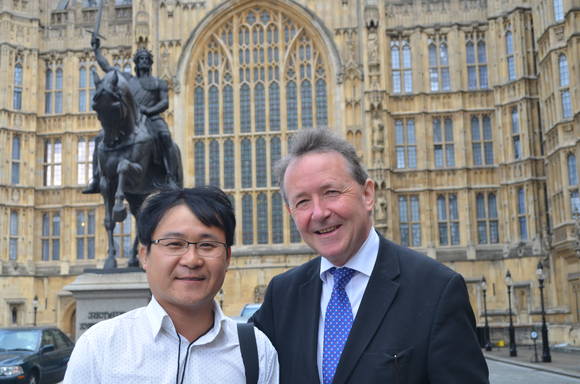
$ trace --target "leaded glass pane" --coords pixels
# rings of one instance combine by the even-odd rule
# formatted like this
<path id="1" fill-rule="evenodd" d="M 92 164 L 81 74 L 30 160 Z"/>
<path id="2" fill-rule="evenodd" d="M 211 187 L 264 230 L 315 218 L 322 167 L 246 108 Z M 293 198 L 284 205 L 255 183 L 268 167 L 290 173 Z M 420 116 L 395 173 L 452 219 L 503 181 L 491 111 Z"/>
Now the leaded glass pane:
<path id="1" fill-rule="evenodd" d="M 196 87 L 194 94 L 194 125 L 195 135 L 198 136 L 204 135 L 205 129 L 205 113 L 204 92 L 202 87 Z"/>
<path id="2" fill-rule="evenodd" d="M 393 71 L 392 74 L 393 92 L 396 93 L 400 93 L 401 91 L 401 75 L 400 71 Z"/>
<path id="3" fill-rule="evenodd" d="M 411 199 L 411 221 L 414 222 L 420 222 L 420 211 L 419 198 L 416 196 L 411 196 L 410 201 Z"/>
<path id="4" fill-rule="evenodd" d="M 403 68 L 407 68 L 407 69 L 411 68 L 412 64 L 411 63 L 411 50 L 409 45 L 405 44 L 403 47 Z"/>
<path id="5" fill-rule="evenodd" d="M 488 88 L 488 77 L 487 66 L 483 65 L 479 67 L 479 74 L 480 88 L 482 88 L 484 89 Z"/>
<path id="6" fill-rule="evenodd" d="M 555 21 L 561 21 L 564 19 L 563 0 L 553 0 L 554 17 Z"/>
<path id="7" fill-rule="evenodd" d="M 434 44 L 430 44 L 428 48 L 429 54 L 429 66 L 431 67 L 435 67 L 438 65 L 437 58 L 436 46 Z"/>
<path id="8" fill-rule="evenodd" d="M 195 143 L 194 155 L 195 167 L 195 185 L 200 186 L 205 185 L 205 146 L 203 142 L 199 141 Z"/>
<path id="9" fill-rule="evenodd" d="M 294 130 L 298 129 L 298 122 L 297 115 L 298 117 L 297 98 L 296 85 L 294 81 L 289 81 L 286 86 L 287 108 L 287 126 L 288 130 Z"/>
<path id="10" fill-rule="evenodd" d="M 483 161 L 482 158 L 481 147 L 481 143 L 473 143 L 472 145 L 473 159 L 474 165 L 482 165 Z"/>
<path id="11" fill-rule="evenodd" d="M 301 237 L 299 232 L 292 218 L 289 219 L 290 233 L 290 242 L 293 243 L 297 243 L 301 241 Z"/>
<path id="12" fill-rule="evenodd" d="M 467 64 L 475 64 L 475 50 L 474 45 L 472 42 L 468 42 L 466 45 L 466 60 Z"/>
<path id="13" fill-rule="evenodd" d="M 214 135 L 219 134 L 219 101 L 218 88 L 215 86 L 211 86 L 209 89 L 209 99 L 208 103 L 209 113 L 209 134 Z"/>
<path id="14" fill-rule="evenodd" d="M 217 140 L 213 140 L 210 142 L 209 161 L 209 184 L 218 187 L 220 186 L 220 146 Z"/>
<path id="15" fill-rule="evenodd" d="M 416 146 L 408 146 L 407 148 L 408 162 L 408 168 L 416 168 L 417 166 L 417 155 Z"/>
<path id="16" fill-rule="evenodd" d="M 250 194 L 245 194 L 242 199 L 242 232 L 243 244 L 246 245 L 253 244 L 253 200 Z"/>
<path id="17" fill-rule="evenodd" d="M 278 192 L 274 192 L 272 196 L 272 241 L 277 244 L 283 242 L 283 213 L 282 200 L 281 196 Z"/>
<path id="18" fill-rule="evenodd" d="M 242 176 L 242 188 L 252 188 L 252 151 L 251 144 L 249 139 L 244 139 L 241 144 Z"/>
<path id="19" fill-rule="evenodd" d="M 401 120 L 395 120 L 395 143 L 398 145 L 402 145 L 405 143 L 404 134 L 403 121 Z"/>
<path id="20" fill-rule="evenodd" d="M 264 132 L 266 128 L 266 115 L 265 96 L 265 92 L 264 87 L 262 83 L 258 83 L 254 89 L 255 94 L 254 95 L 255 119 L 255 130 L 258 132 Z"/>
<path id="21" fill-rule="evenodd" d="M 235 169 L 234 145 L 232 140 L 229 139 L 224 142 L 224 188 L 231 189 L 235 187 L 234 169 Z"/>
<path id="22" fill-rule="evenodd" d="M 574 186 L 578 185 L 578 178 L 576 162 L 576 156 L 573 154 L 569 154 L 567 158 L 568 181 L 569 186 Z"/>
<path id="23" fill-rule="evenodd" d="M 441 221 L 446 221 L 447 219 L 447 215 L 446 204 L 444 196 L 438 196 L 437 200 L 438 220 Z"/>
<path id="24" fill-rule="evenodd" d="M 400 222 L 408 222 L 409 220 L 407 206 L 407 201 L 406 197 L 400 196 L 399 199 L 399 218 Z"/>
<path id="25" fill-rule="evenodd" d="M 484 195 L 480 193 L 481 194 L 477 194 L 476 199 L 476 214 L 478 219 L 481 219 L 486 218 L 485 204 L 485 200 Z"/>
<path id="26" fill-rule="evenodd" d="M 269 103 L 270 111 L 269 109 L 270 115 L 269 117 L 270 121 L 270 131 L 280 131 L 280 92 L 278 83 L 274 82 L 269 85 Z"/>
<path id="27" fill-rule="evenodd" d="M 279 137 L 273 137 L 270 141 L 270 156 L 271 172 L 270 170 L 271 178 L 271 186 L 277 186 L 278 182 L 274 176 L 275 174 L 274 167 L 281 157 L 281 143 Z"/>
<path id="28" fill-rule="evenodd" d="M 572 107 L 569 89 L 561 92 L 562 109 L 563 113 L 563 118 L 572 118 L 573 114 L 572 111 Z"/>
<path id="29" fill-rule="evenodd" d="M 310 81 L 304 80 L 301 84 L 301 100 L 302 112 L 302 128 L 311 128 L 313 123 L 312 106 L 312 87 Z"/>
<path id="30" fill-rule="evenodd" d="M 234 121 L 234 108 L 233 89 L 231 85 L 226 85 L 223 89 L 223 131 L 225 134 L 229 134 L 233 133 Z"/>
<path id="31" fill-rule="evenodd" d="M 468 66 L 467 70 L 468 72 L 468 88 L 471 89 L 476 89 L 477 87 L 477 78 L 476 67 L 474 66 Z"/>
<path id="32" fill-rule="evenodd" d="M 260 137 L 256 141 L 256 181 L 257 187 L 267 187 L 267 180 L 266 147 L 265 138 Z"/>
<path id="33" fill-rule="evenodd" d="M 323 127 L 328 125 L 327 108 L 327 100 L 326 85 L 326 81 L 322 79 L 318 79 L 316 83 L 316 112 L 317 126 Z"/>
<path id="34" fill-rule="evenodd" d="M 497 209 L 496 196 L 493 192 L 488 195 L 488 217 L 494 219 L 498 217 L 497 214 Z"/>
<path id="35" fill-rule="evenodd" d="M 266 244 L 268 241 L 268 209 L 266 195 L 263 193 L 258 193 L 257 206 L 258 236 L 258 244 Z"/>
<path id="36" fill-rule="evenodd" d="M 398 47 L 399 46 L 392 46 L 391 49 L 391 61 L 392 69 L 399 69 L 400 67 L 400 51 Z"/>
<path id="37" fill-rule="evenodd" d="M 251 103 L 250 88 L 248 84 L 243 84 L 240 90 L 240 110 L 241 132 L 246 133 L 251 132 Z"/>
<path id="38" fill-rule="evenodd" d="M 455 194 L 451 194 L 450 196 L 449 194 L 449 211 L 450 219 L 453 220 L 459 220 L 458 211 L 458 207 L 457 198 Z"/>

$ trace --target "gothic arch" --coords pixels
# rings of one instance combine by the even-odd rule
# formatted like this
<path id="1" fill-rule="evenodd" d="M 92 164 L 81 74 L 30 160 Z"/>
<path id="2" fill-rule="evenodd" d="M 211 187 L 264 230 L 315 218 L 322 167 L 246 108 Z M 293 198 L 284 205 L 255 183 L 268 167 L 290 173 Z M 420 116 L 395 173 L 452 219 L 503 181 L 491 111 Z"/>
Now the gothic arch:
<path id="1" fill-rule="evenodd" d="M 287 243 L 300 241 L 287 214 L 282 208 L 282 202 L 272 170 L 274 164 L 285 152 L 292 133 L 303 128 L 320 127 L 340 127 L 335 118 L 341 114 L 335 108 L 341 96 L 337 94 L 337 74 L 340 67 L 339 57 L 327 31 L 316 17 L 290 0 L 259 1 L 227 1 L 212 11 L 199 23 L 186 44 L 179 60 L 177 74 L 181 91 L 175 99 L 175 126 L 180 128 L 175 133 L 188 160 L 184 165 L 185 183 L 196 185 L 209 184 L 219 186 L 227 192 L 234 202 L 241 225 L 237 234 L 238 244 L 249 245 Z"/>
<path id="2" fill-rule="evenodd" d="M 263 8 L 280 12 L 292 19 L 307 32 L 318 47 L 328 68 L 328 82 L 327 87 L 333 91 L 329 103 L 329 116 L 332 124 L 338 131 L 342 129 L 342 115 L 340 111 L 340 104 L 336 101 L 342 99 L 342 69 L 342 63 L 338 48 L 335 43 L 331 32 L 324 24 L 321 19 L 308 9 L 292 0 L 278 0 L 274 1 L 262 0 L 226 0 L 208 13 L 195 27 L 184 45 L 177 63 L 176 78 L 181 92 L 176 95 L 174 102 L 175 108 L 175 135 L 181 141 L 186 140 L 186 125 L 191 122 L 190 117 L 186 114 L 192 104 L 187 92 L 187 85 L 192 84 L 192 79 L 195 75 L 195 71 L 192 67 L 204 44 L 225 20 L 250 8 Z"/>

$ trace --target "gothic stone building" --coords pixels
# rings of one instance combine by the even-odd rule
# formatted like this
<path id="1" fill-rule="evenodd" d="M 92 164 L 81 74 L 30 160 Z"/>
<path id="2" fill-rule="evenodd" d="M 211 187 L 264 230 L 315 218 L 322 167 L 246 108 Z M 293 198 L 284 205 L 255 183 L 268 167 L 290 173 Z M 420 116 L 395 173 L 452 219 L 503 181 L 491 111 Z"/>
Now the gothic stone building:
<path id="1" fill-rule="evenodd" d="M 121 71 L 132 71 L 131 58 L 137 47 L 145 47 L 155 54 L 154 73 L 170 85 L 170 109 L 164 114 L 182 151 L 186 186 L 210 184 L 221 186 L 234 200 L 238 222 L 233 260 L 221 297 L 226 314 L 235 315 L 245 303 L 260 301 L 270 278 L 315 256 L 303 244 L 285 208 L 271 171 L 273 163 L 285 153 L 293 131 L 319 126 L 335 130 L 354 144 L 378 186 L 375 227 L 387 237 L 443 262 L 465 277 L 479 325 L 484 323 L 482 276 L 487 277 L 487 305 L 494 341 L 503 338 L 508 319 L 507 289 L 504 277 L 508 269 L 513 279 L 512 306 L 519 337 L 542 320 L 536 265 L 542 261 L 546 275 L 545 298 L 551 341 L 580 345 L 580 221 L 573 213 L 580 209 L 578 164 L 580 127 L 580 0 L 267 0 L 109 0 L 104 3 L 101 31 L 104 56 Z M 30 325 L 36 316 L 39 324 L 55 324 L 72 334 L 76 302 L 63 288 L 87 267 L 102 267 L 107 248 L 101 197 L 80 194 L 90 177 L 94 138 L 100 127 L 90 104 L 94 88 L 92 70 L 99 71 L 89 44 L 98 11 L 98 0 L 0 0 L 0 326 Z M 115 228 L 121 266 L 125 266 L 135 228 L 130 218 Z M 39 303 L 36 315 L 32 304 L 36 296 Z"/>

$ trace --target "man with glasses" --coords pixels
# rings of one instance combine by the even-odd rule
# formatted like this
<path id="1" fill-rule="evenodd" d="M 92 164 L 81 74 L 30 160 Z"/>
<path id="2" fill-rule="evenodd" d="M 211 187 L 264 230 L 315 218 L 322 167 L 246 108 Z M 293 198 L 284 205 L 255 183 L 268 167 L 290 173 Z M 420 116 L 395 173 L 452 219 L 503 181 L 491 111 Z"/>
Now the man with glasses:
<path id="1" fill-rule="evenodd" d="M 225 316 L 214 298 L 222 286 L 230 260 L 235 228 L 235 220 L 233 208 L 226 194 L 214 187 L 198 187 L 191 189 L 180 189 L 161 192 L 149 197 L 145 202 L 138 218 L 139 257 L 142 267 L 146 272 L 152 295 L 149 305 L 96 324 L 80 337 L 72 354 L 64 382 L 90 384 L 95 383 L 241 383 L 249 382 L 247 355 L 243 355 L 244 343 L 240 343 L 235 321 Z M 278 368 L 277 355 L 271 343 L 261 331 L 251 328 L 257 345 L 257 383 L 278 383 Z"/>

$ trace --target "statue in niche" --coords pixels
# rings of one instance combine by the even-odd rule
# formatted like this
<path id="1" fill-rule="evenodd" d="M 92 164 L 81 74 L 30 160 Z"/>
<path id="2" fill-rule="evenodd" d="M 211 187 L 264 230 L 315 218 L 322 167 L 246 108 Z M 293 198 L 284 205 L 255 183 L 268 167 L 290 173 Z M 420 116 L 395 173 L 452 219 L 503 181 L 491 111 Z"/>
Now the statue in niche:
<path id="1" fill-rule="evenodd" d="M 367 46 L 368 48 L 368 59 L 369 65 L 375 65 L 379 63 L 378 56 L 378 37 L 376 32 L 374 31 L 369 31 L 368 38 Z"/>
<path id="2" fill-rule="evenodd" d="M 372 121 L 372 125 L 373 129 L 372 128 L 373 136 L 373 145 L 378 148 L 383 149 L 384 147 L 384 125 L 380 119 L 378 114 L 375 114 Z"/>

